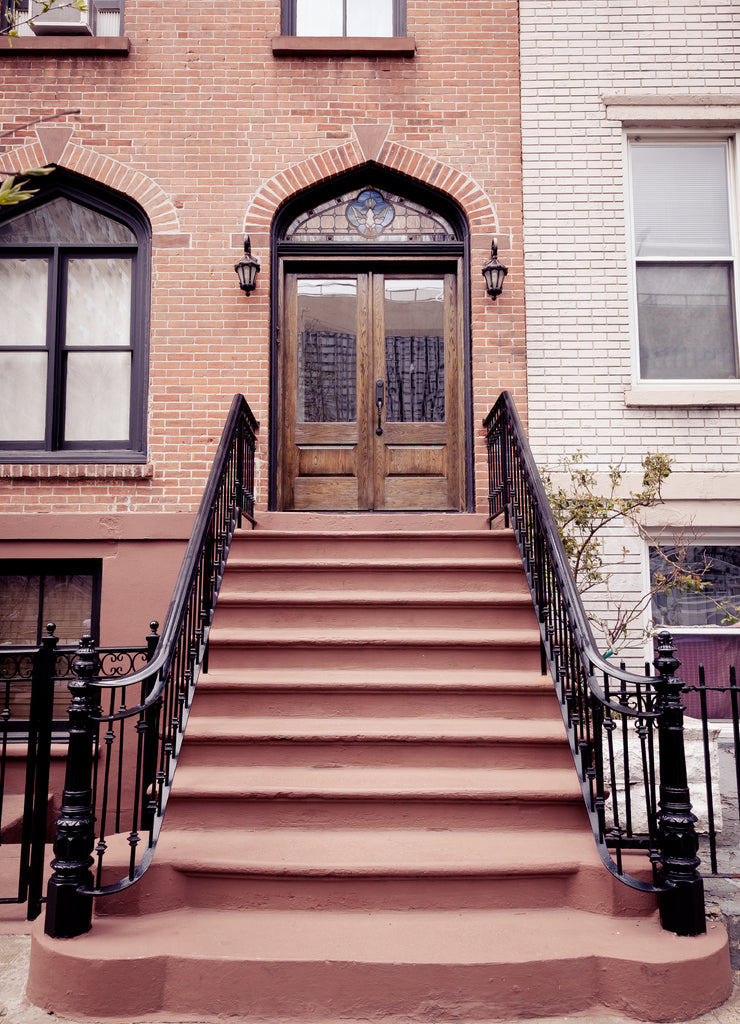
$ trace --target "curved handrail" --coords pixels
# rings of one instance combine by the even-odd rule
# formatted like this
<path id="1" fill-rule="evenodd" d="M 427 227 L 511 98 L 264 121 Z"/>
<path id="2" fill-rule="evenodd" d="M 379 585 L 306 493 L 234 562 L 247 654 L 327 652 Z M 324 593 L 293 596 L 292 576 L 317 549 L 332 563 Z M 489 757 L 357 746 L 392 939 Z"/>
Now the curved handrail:
<path id="1" fill-rule="evenodd" d="M 599 653 L 585 609 L 573 575 L 569 560 L 563 545 L 554 515 L 515 404 L 509 391 L 504 391 L 483 422 L 484 427 L 489 431 L 497 413 L 503 408 L 509 420 L 515 427 L 520 459 L 523 465 L 543 532 L 548 551 L 557 575 L 559 585 L 567 602 L 574 631 L 579 640 L 579 651 L 591 668 L 592 688 L 601 701 L 621 712 L 624 708 L 610 702 L 596 681 L 596 670 L 600 671 L 610 676 L 636 685 L 645 683 L 645 677 L 614 666 Z M 507 511 L 503 506 L 490 517 Z"/>
<path id="2" fill-rule="evenodd" d="M 76 892 L 85 896 L 121 891 L 137 880 L 151 863 L 162 822 L 198 677 L 207 662 L 209 633 L 233 535 L 244 517 L 254 525 L 254 457 L 258 424 L 243 396 L 234 395 L 193 527 L 160 637 L 149 636 L 148 665 L 123 678 L 107 679 L 100 672 L 100 658 L 90 637 L 83 638 L 75 660 L 70 713 L 71 731 L 65 793 L 91 792 L 91 811 L 80 809 L 80 799 L 60 818 L 58 835 L 68 828 L 70 851 L 96 826 L 95 858 L 97 862 L 95 880 L 85 873 L 83 849 L 74 854 L 72 868 L 56 860 L 57 869 L 50 884 L 66 884 L 75 871 L 82 870 Z M 129 861 L 127 877 L 103 885 L 103 866 L 109 835 L 128 831 Z M 147 833 L 145 852 L 137 851 L 141 840 L 140 830 Z M 55 924 L 47 922 L 47 934 L 59 935 Z M 80 742 L 81 755 L 72 757 L 72 744 Z M 132 693 L 137 696 L 132 704 L 126 696 Z M 129 731 L 126 726 L 132 719 L 136 726 Z"/>
<path id="3" fill-rule="evenodd" d="M 593 832 L 603 862 L 614 875 L 635 889 L 662 893 L 670 886 L 658 878 L 657 755 L 653 741 L 653 729 L 661 713 L 653 679 L 630 672 L 605 660 L 597 648 L 546 493 L 511 394 L 503 392 L 483 423 L 487 433 L 489 466 L 489 523 L 502 512 L 516 535 L 539 622 L 544 656 L 550 666 Z M 652 883 L 625 872 L 621 851 L 640 850 L 648 854 L 653 873 Z M 644 788 L 645 808 L 637 808 L 629 790 L 634 779 Z M 638 831 L 633 823 L 644 820 L 646 826 Z M 621 779 L 624 795 L 620 800 Z"/>
<path id="4" fill-rule="evenodd" d="M 185 552 L 154 656 L 144 669 L 126 677 L 126 687 L 145 684 L 150 680 L 159 678 L 142 702 L 133 707 L 109 716 L 96 716 L 96 720 L 107 721 L 133 716 L 150 707 L 161 697 L 167 672 L 170 666 L 176 641 L 186 615 L 188 599 L 198 572 L 201 553 L 207 535 L 218 490 L 221 483 L 240 420 L 244 419 L 253 433 L 257 432 L 259 425 L 243 395 L 237 394 L 233 399 Z M 254 493 L 242 483 L 243 497 L 235 496 L 232 517 L 231 534 L 243 516 L 254 523 Z M 103 678 L 97 678 L 95 685 L 102 689 L 120 684 Z"/>

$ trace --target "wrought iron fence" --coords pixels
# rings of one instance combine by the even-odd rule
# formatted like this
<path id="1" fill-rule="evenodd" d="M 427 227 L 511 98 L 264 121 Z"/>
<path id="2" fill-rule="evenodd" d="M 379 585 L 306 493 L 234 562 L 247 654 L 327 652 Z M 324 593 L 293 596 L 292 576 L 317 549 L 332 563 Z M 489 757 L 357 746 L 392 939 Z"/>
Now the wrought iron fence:
<path id="1" fill-rule="evenodd" d="M 597 847 L 605 865 L 617 878 L 635 889 L 657 893 L 663 927 L 682 935 L 698 935 L 706 930 L 702 879 L 698 872 L 698 841 L 688 788 L 683 728 L 682 683 L 674 674 L 679 665 L 669 633 L 659 635 L 654 675 L 634 675 L 606 661 L 598 652 L 532 453 L 511 396 L 504 391 L 486 419 L 489 483 L 489 523 L 502 513 L 516 536 L 538 617 L 542 644 L 543 672 L 550 668 Z"/>
<path id="2" fill-rule="evenodd" d="M 233 534 L 245 518 L 254 525 L 254 457 L 258 424 L 242 395 L 235 396 L 223 431 L 157 647 L 147 667 L 117 683 L 101 677 L 100 656 L 90 637 L 84 637 L 75 656 L 69 712 L 69 749 L 66 778 L 54 847 L 53 873 L 48 886 L 45 932 L 53 937 L 73 937 L 90 929 L 93 896 L 120 891 L 135 882 L 151 863 L 161 826 L 199 673 L 207 662 L 209 632 Z M 105 857 L 113 834 L 124 833 L 128 849 L 125 877 L 107 878 Z"/>
<path id="3" fill-rule="evenodd" d="M 4 646 L 0 648 L 0 846 L 3 850 L 6 869 L 3 876 L 7 885 L 14 876 L 18 882 L 14 894 L 0 893 L 0 904 L 27 904 L 27 920 L 34 920 L 41 910 L 45 844 L 49 841 L 51 784 L 52 742 L 66 743 L 68 724 L 66 709 L 69 699 L 66 683 L 74 677 L 73 664 L 75 648 L 58 648 L 54 624 L 50 623 L 39 648 Z M 117 678 L 134 672 L 143 667 L 153 650 L 150 646 L 129 649 L 98 648 L 99 674 L 107 678 Z"/>
<path id="4" fill-rule="evenodd" d="M 699 817 L 700 849 L 704 870 L 719 878 L 740 878 L 740 733 L 740 687 L 735 666 L 729 666 L 724 683 L 715 675 L 707 682 L 704 664 L 698 666 L 698 685 L 684 685 L 682 699 L 690 710 L 686 722 L 692 734 L 691 742 L 696 748 L 695 759 L 696 784 L 692 788 L 692 797 L 698 805 L 694 808 Z M 718 710 L 723 717 L 716 717 Z"/>

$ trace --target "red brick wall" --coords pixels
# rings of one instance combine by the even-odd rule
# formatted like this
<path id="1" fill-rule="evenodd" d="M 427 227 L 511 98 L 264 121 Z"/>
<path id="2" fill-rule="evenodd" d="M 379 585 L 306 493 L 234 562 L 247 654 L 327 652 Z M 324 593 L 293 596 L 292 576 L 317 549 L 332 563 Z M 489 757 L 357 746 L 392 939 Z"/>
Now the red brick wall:
<path id="1" fill-rule="evenodd" d="M 262 425 L 258 455 L 258 505 L 265 507 L 267 490 L 269 319 L 269 228 L 273 211 L 289 194 L 363 161 L 354 126 L 389 125 L 379 161 L 449 192 L 464 208 L 471 226 L 472 333 L 478 494 L 481 507 L 484 493 L 481 420 L 503 386 L 512 389 L 523 409 L 525 388 L 518 75 L 518 29 L 516 0 L 408 1 L 408 34 L 416 37 L 417 57 L 274 58 L 269 41 L 280 32 L 280 0 L 203 4 L 201 0 L 179 0 L 178 4 L 126 0 L 126 33 L 132 41 L 129 57 L 0 55 L 5 129 L 58 110 L 81 109 L 52 123 L 72 130 L 57 162 L 137 198 L 153 221 L 153 254 L 147 467 L 0 467 L 0 511 L 192 511 L 196 506 L 233 392 L 243 391 Z M 1 166 L 11 168 L 49 160 L 33 127 L 7 140 Z M 244 229 L 263 265 L 256 290 L 248 299 L 239 291 L 233 268 Z M 495 304 L 486 297 L 480 270 L 496 234 L 502 261 L 510 267 L 504 294 Z"/>

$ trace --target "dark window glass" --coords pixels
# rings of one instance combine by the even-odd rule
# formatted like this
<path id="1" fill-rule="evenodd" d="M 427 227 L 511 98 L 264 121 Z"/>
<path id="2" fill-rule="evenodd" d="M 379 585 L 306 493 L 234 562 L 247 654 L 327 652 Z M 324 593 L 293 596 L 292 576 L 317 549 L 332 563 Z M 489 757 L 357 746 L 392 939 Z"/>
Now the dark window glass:
<path id="1" fill-rule="evenodd" d="M 57 649 L 76 647 L 84 634 L 91 634 L 97 643 L 99 636 L 100 592 L 101 570 L 100 562 L 92 560 L 71 561 L 67 560 L 23 561 L 0 561 L 0 712 L 12 733 L 25 728 L 23 723 L 28 721 L 31 697 L 30 671 L 21 671 L 22 679 L 17 676 L 15 659 L 3 658 L 3 647 L 24 647 L 37 648 L 49 622 L 54 622 L 59 643 Z M 55 680 L 54 708 L 53 715 L 60 728 L 65 728 L 70 697 L 66 677 Z M 68 660 L 66 656 L 59 659 L 63 676 L 67 672 Z"/>

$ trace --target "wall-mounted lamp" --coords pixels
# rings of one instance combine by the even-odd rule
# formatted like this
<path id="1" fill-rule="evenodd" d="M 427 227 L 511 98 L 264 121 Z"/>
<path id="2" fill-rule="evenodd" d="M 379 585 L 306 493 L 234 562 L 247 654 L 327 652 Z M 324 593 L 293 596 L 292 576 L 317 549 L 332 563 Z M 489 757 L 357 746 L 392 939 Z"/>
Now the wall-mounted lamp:
<path id="1" fill-rule="evenodd" d="M 491 256 L 487 262 L 482 266 L 482 271 L 485 281 L 487 294 L 494 300 L 501 294 L 503 286 L 504 279 L 508 272 L 508 268 L 499 262 L 497 255 L 497 246 L 494 239 L 491 246 Z"/>
<path id="2" fill-rule="evenodd" d="M 239 279 L 240 288 L 247 294 L 254 290 L 256 283 L 256 277 L 261 268 L 259 260 L 251 252 L 250 240 L 247 235 L 244 242 L 244 254 L 234 266 L 235 271 Z"/>

